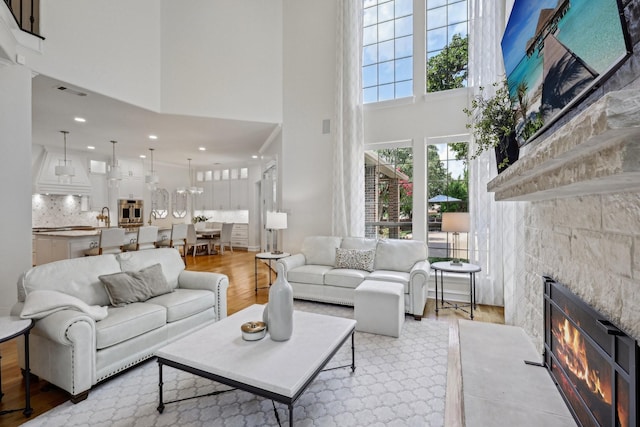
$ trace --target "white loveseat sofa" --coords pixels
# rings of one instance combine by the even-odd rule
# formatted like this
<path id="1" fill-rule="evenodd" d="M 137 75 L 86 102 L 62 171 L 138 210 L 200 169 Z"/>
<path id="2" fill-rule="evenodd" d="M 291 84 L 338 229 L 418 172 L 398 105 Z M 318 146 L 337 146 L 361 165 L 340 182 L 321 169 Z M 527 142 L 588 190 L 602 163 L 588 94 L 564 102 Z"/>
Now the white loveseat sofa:
<path id="1" fill-rule="evenodd" d="M 64 260 L 33 267 L 22 275 L 18 282 L 18 302 L 12 309 L 12 315 L 21 315 L 37 319 L 30 335 L 30 368 L 32 373 L 69 392 L 74 404 L 86 398 L 92 386 L 105 379 L 154 355 L 156 349 L 196 329 L 226 317 L 228 276 L 216 273 L 187 271 L 178 250 L 165 248 Z M 133 302 L 119 306 L 110 305 L 112 294 L 107 292 L 99 276 L 123 272 L 138 272 L 149 267 L 155 270 L 157 279 L 164 275 L 165 280 L 154 280 L 164 284 L 169 292 L 140 302 Z M 24 355 L 22 351 L 19 355 L 20 366 L 24 368 Z"/>
<path id="2" fill-rule="evenodd" d="M 405 312 L 411 314 L 419 321 L 422 317 L 427 297 L 427 284 L 431 266 L 427 260 L 427 248 L 424 242 L 411 240 L 385 239 L 380 240 L 349 237 L 321 236 L 309 236 L 304 239 L 300 253 L 278 260 L 283 265 L 287 280 L 293 288 L 294 298 L 348 305 L 354 305 L 354 290 L 365 280 L 373 280 L 402 283 L 404 287 L 404 302 Z M 374 257 L 366 270 L 360 265 L 350 265 L 350 259 L 358 258 L 367 260 L 370 253 Z"/>

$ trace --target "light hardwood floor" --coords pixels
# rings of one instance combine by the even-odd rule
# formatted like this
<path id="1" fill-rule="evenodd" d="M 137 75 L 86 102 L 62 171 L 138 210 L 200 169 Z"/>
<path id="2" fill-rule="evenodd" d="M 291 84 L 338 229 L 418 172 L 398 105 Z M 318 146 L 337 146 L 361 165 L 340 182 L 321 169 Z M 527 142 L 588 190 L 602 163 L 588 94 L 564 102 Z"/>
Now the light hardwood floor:
<path id="1" fill-rule="evenodd" d="M 268 289 L 260 289 L 256 295 L 254 288 L 254 268 L 255 252 L 237 251 L 233 252 L 225 251 L 225 255 L 199 255 L 195 257 L 187 256 L 187 270 L 216 272 L 225 274 L 229 277 L 228 304 L 228 314 L 232 314 L 250 305 L 267 303 L 268 297 Z M 17 351 L 16 340 L 0 344 L 0 351 L 2 370 L 2 391 L 4 395 L 0 404 L 0 410 L 24 407 L 24 386 L 17 360 Z M 31 382 L 31 405 L 34 410 L 31 418 L 35 417 L 68 400 L 68 394 L 54 386 L 49 385 L 45 380 Z M 443 310 L 436 316 L 434 309 L 434 300 L 429 300 L 425 309 L 424 318 L 448 321 L 453 324 L 459 318 L 469 318 L 466 314 L 456 310 Z M 504 315 L 502 307 L 484 306 L 480 304 L 474 313 L 476 321 L 504 323 Z M 18 426 L 25 421 L 22 411 L 0 416 L 0 427 Z M 266 263 L 258 262 L 258 286 L 267 286 L 269 278 L 269 270 Z M 271 273 L 274 281 L 276 273 Z"/>

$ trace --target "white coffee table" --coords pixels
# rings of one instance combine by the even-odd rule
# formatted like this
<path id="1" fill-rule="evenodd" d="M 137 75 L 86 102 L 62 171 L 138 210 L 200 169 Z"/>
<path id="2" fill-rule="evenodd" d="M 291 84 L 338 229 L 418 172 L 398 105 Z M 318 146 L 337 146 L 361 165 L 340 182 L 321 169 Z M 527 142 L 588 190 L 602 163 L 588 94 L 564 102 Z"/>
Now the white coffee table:
<path id="1" fill-rule="evenodd" d="M 162 370 L 164 365 L 195 374 L 287 405 L 289 414 L 289 425 L 293 426 L 293 405 L 351 335 L 352 358 L 351 365 L 339 366 L 340 368 L 349 367 L 355 372 L 355 355 L 354 338 L 356 320 L 305 312 L 294 311 L 294 322 L 293 335 L 288 341 L 276 342 L 270 339 L 269 333 L 260 341 L 246 341 L 242 339 L 241 325 L 249 321 L 262 320 L 263 305 L 253 305 L 220 321 L 205 327 L 156 351 L 159 367 L 159 402 L 158 411 L 162 413 L 166 403 L 163 399 L 163 381 Z"/>

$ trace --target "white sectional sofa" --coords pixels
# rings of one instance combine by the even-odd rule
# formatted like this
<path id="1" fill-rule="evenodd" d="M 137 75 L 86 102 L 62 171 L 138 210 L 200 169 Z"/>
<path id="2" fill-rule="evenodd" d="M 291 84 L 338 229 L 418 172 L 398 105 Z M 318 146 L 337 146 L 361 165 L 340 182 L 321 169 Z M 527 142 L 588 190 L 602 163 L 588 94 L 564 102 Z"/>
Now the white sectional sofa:
<path id="1" fill-rule="evenodd" d="M 404 304 L 405 312 L 411 314 L 419 321 L 422 317 L 427 297 L 427 283 L 431 267 L 427 259 L 427 248 L 424 242 L 411 240 L 383 239 L 379 240 L 349 237 L 321 236 L 309 236 L 304 239 L 300 253 L 278 260 L 283 265 L 287 280 L 293 288 L 294 298 L 348 305 L 354 305 L 354 291 L 365 279 L 400 283 L 404 284 Z"/>
<path id="2" fill-rule="evenodd" d="M 64 260 L 36 266 L 24 273 L 18 283 L 18 302 L 12 309 L 12 315 L 37 319 L 30 335 L 30 368 L 32 373 L 69 392 L 74 403 L 86 398 L 92 386 L 127 368 L 152 357 L 156 349 L 194 330 L 226 317 L 228 277 L 218 273 L 186 271 L 184 262 L 176 249 L 164 248 Z M 124 296 L 121 283 L 134 276 L 143 278 L 144 288 Z M 22 351 L 19 355 L 20 366 L 24 368 L 24 355 Z M 112 305 L 115 297 L 118 306 Z"/>

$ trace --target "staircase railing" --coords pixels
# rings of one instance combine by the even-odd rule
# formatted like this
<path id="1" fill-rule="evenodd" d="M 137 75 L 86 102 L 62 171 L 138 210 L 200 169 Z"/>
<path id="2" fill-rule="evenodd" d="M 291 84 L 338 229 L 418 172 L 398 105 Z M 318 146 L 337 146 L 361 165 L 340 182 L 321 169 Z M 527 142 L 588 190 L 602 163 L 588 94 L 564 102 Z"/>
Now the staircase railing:
<path id="1" fill-rule="evenodd" d="M 39 6 L 40 0 L 3 0 L 11 12 L 18 25 L 22 30 L 40 38 L 45 39 L 39 33 Z"/>

